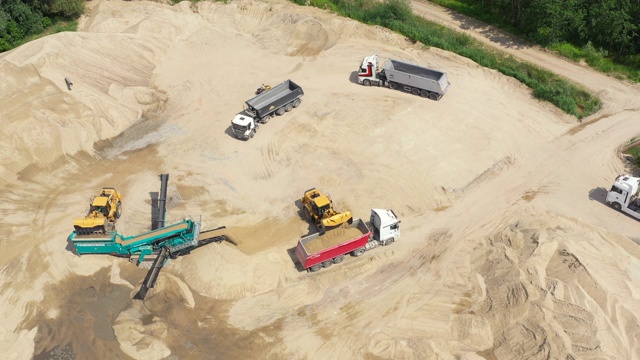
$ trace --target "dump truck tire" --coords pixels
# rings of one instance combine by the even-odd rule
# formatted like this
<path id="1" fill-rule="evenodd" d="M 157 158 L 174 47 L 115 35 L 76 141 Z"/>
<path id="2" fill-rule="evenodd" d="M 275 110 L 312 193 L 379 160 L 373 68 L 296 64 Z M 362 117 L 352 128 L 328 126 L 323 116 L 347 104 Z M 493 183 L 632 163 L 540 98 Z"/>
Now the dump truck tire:
<path id="1" fill-rule="evenodd" d="M 420 94 L 421 96 L 427 98 L 425 97 L 429 97 L 429 92 L 425 90 L 422 90 Z"/>
<path id="2" fill-rule="evenodd" d="M 338 256 L 333 259 L 333 263 L 336 264 L 337 264 L 341 263 L 344 259 L 344 255 L 340 255 Z"/>
<path id="3" fill-rule="evenodd" d="M 612 205 L 612 206 L 616 211 L 620 211 L 621 209 L 621 204 L 617 202 L 614 202 Z"/>
<path id="4" fill-rule="evenodd" d="M 417 88 L 412 88 L 411 93 L 412 91 L 412 94 L 416 95 L 420 95 L 421 90 Z"/>
<path id="5" fill-rule="evenodd" d="M 298 98 L 299 99 L 294 100 L 293 105 L 292 103 L 293 108 L 296 108 L 300 106 L 301 102 L 302 101 Z"/>
<path id="6" fill-rule="evenodd" d="M 432 92 L 429 96 L 430 99 L 436 101 L 438 100 L 438 96 L 437 94 Z"/>
<path id="7" fill-rule="evenodd" d="M 331 260 L 327 260 L 327 261 L 322 262 L 322 267 L 326 268 L 330 267 L 333 263 Z"/>
<path id="8" fill-rule="evenodd" d="M 389 88 L 394 89 L 394 90 L 398 89 L 398 83 L 391 81 L 393 82 L 389 82 Z"/>
<path id="9" fill-rule="evenodd" d="M 363 81 L 363 85 L 366 86 L 371 86 L 371 81 L 367 79 Z"/>
<path id="10" fill-rule="evenodd" d="M 322 265 L 320 264 L 316 264 L 309 268 L 310 273 L 311 272 L 315 272 L 319 271 L 322 267 Z"/>
<path id="11" fill-rule="evenodd" d="M 364 248 L 358 248 L 352 252 L 352 256 L 357 257 L 358 257 L 364 254 L 365 250 Z"/>
<path id="12" fill-rule="evenodd" d="M 283 107 L 280 108 L 275 111 L 276 115 L 281 116 L 286 112 L 285 108 Z"/>
<path id="13" fill-rule="evenodd" d="M 288 112 L 292 110 L 293 108 L 293 107 L 292 103 L 290 103 L 285 106 L 285 111 Z"/>
<path id="14" fill-rule="evenodd" d="M 265 116 L 265 117 L 261 119 L 261 123 L 264 124 L 268 123 L 271 117 L 271 115 L 269 115 Z"/>

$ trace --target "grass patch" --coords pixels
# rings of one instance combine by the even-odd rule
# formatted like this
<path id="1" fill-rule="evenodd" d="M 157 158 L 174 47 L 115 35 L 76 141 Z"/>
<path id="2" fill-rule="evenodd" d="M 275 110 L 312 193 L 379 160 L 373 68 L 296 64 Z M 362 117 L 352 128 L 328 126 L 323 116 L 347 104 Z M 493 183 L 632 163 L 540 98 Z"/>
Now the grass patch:
<path id="1" fill-rule="evenodd" d="M 636 146 L 633 146 L 627 150 L 627 152 L 633 159 L 635 165 L 639 167 L 640 167 L 640 147 Z"/>
<path id="2" fill-rule="evenodd" d="M 580 118 L 588 116 L 598 111 L 601 106 L 601 101 L 583 88 L 553 73 L 517 59 L 502 52 L 488 48 L 479 42 L 464 34 L 414 15 L 407 0 L 383 0 L 382 2 L 374 0 L 310 0 L 309 5 L 323 4 L 319 7 L 328 9 L 340 15 L 371 25 L 380 25 L 408 37 L 410 40 L 452 52 L 468 58 L 485 67 L 495 69 L 505 75 L 513 77 L 533 90 L 533 94 L 536 98 L 550 102 L 565 112 Z M 299 4 L 307 2 L 304 0 L 291 0 Z"/>
<path id="3" fill-rule="evenodd" d="M 70 20 L 54 20 L 53 24 L 44 29 L 45 30 L 41 33 L 28 36 L 20 40 L 19 42 L 15 44 L 14 48 L 22 45 L 26 43 L 43 37 L 61 32 L 69 31 L 73 32 L 77 31 L 78 24 L 76 20 L 68 21 Z"/>

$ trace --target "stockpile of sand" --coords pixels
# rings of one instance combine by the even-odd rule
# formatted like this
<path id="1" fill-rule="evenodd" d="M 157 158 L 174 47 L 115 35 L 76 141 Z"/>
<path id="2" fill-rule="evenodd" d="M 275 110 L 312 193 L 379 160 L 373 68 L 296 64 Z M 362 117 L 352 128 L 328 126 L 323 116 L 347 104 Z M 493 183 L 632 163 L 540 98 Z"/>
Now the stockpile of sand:
<path id="1" fill-rule="evenodd" d="M 615 243 L 597 238 L 568 221 L 543 218 L 532 221 L 521 221 L 513 223 L 508 229 L 498 231 L 485 239 L 480 247 L 472 253 L 471 263 L 473 273 L 471 279 L 477 286 L 471 299 L 472 305 L 462 313 L 480 316 L 488 322 L 493 336 L 493 345 L 484 349 L 484 354 L 502 358 L 571 358 L 598 357 L 631 358 L 640 353 L 640 330 L 636 327 L 628 328 L 630 324 L 640 320 L 633 310 L 638 303 L 637 299 L 630 301 L 626 294 L 613 291 L 615 286 L 607 276 L 597 279 L 585 265 L 591 261 L 590 256 L 581 254 L 586 242 L 601 243 L 603 247 L 621 250 Z M 614 266 L 623 269 L 630 265 L 620 259 L 599 257 L 607 264 L 605 268 L 593 268 L 596 273 Z M 580 243 L 573 252 L 574 239 L 579 238 Z M 639 286 L 628 283 L 632 291 L 637 291 Z M 616 334 L 625 333 L 623 342 Z"/>

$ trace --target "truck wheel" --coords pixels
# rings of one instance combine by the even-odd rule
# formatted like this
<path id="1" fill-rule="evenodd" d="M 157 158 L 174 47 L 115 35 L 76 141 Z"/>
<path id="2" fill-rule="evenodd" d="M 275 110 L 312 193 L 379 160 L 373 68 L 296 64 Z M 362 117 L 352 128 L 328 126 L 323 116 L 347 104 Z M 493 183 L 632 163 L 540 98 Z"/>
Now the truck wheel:
<path id="1" fill-rule="evenodd" d="M 261 119 L 261 123 L 264 124 L 268 123 L 272 115 L 268 115 L 266 116 Z"/>
<path id="2" fill-rule="evenodd" d="M 621 204 L 617 202 L 614 202 L 612 205 L 612 206 L 616 211 L 620 211 L 621 209 Z"/>
<path id="3" fill-rule="evenodd" d="M 425 97 L 429 97 L 429 92 L 425 90 L 422 90 L 420 94 L 421 96 L 427 98 Z"/>
<path id="4" fill-rule="evenodd" d="M 436 101 L 437 101 L 438 97 L 439 96 L 435 93 L 431 93 L 429 96 L 430 99 Z"/>
<path id="5" fill-rule="evenodd" d="M 353 257 L 358 257 L 364 254 L 365 250 L 364 248 L 360 248 L 355 250 L 351 253 Z"/>
<path id="6" fill-rule="evenodd" d="M 392 81 L 390 82 L 389 83 L 389 87 L 394 90 L 398 89 L 398 83 Z"/>
<path id="7" fill-rule="evenodd" d="M 296 108 L 300 106 L 301 102 L 302 101 L 298 98 L 299 99 L 294 100 L 293 105 L 292 103 L 293 108 Z"/>
<path id="8" fill-rule="evenodd" d="M 371 86 L 371 81 L 367 79 L 366 78 L 363 82 L 363 85 L 366 86 Z"/>
<path id="9" fill-rule="evenodd" d="M 288 112 L 292 110 L 293 108 L 293 107 L 292 103 L 290 103 L 285 106 L 285 111 Z"/>
<path id="10" fill-rule="evenodd" d="M 322 265 L 320 264 L 316 264 L 309 268 L 310 273 L 311 272 L 315 272 L 319 271 L 322 267 Z"/>
<path id="11" fill-rule="evenodd" d="M 392 244 L 395 240 L 394 238 L 391 238 L 386 240 L 384 245 L 387 246 Z"/>
<path id="12" fill-rule="evenodd" d="M 285 108 L 283 107 L 280 108 L 276 110 L 276 115 L 281 116 L 285 113 Z"/>
<path id="13" fill-rule="evenodd" d="M 338 256 L 333 259 L 333 263 L 336 264 L 337 264 L 341 263 L 344 259 L 344 255 L 340 255 Z"/>
<path id="14" fill-rule="evenodd" d="M 416 95 L 420 95 L 420 91 L 421 93 L 420 89 L 416 88 L 412 88 L 411 93 L 412 91 L 412 94 Z"/>
<path id="15" fill-rule="evenodd" d="M 255 134 L 255 129 L 253 129 L 250 133 L 249 138 L 253 138 Z"/>
<path id="16" fill-rule="evenodd" d="M 116 206 L 116 209 L 115 218 L 118 219 L 121 217 L 122 211 L 122 206 L 120 201 L 119 201 Z"/>
<path id="17" fill-rule="evenodd" d="M 322 262 L 322 267 L 326 268 L 330 267 L 333 263 L 331 260 L 327 260 L 327 261 Z"/>

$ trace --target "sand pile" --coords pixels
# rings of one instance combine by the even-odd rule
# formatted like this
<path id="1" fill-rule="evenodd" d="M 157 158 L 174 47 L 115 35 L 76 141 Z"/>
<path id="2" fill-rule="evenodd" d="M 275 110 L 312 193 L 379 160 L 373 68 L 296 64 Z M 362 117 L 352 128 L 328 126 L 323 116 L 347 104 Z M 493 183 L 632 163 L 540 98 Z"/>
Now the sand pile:
<path id="1" fill-rule="evenodd" d="M 640 342 L 633 340 L 620 347 L 621 343 L 612 347 L 610 335 L 623 331 L 627 339 L 638 338 L 640 331 L 628 328 L 628 322 L 637 317 L 628 305 L 623 305 L 615 292 L 608 291 L 608 284 L 595 279 L 580 260 L 581 256 L 572 252 L 572 238 L 579 233 L 572 223 L 560 220 L 554 228 L 548 219 L 532 221 L 516 222 L 507 229 L 498 231 L 484 240 L 483 245 L 472 253 L 472 281 L 476 280 L 477 287 L 472 298 L 472 305 L 461 313 L 481 316 L 491 328 L 493 344 L 482 351 L 484 355 L 499 358 L 565 358 L 606 357 L 627 358 L 640 350 Z M 611 321 L 602 322 L 603 316 L 610 313 L 612 304 L 616 309 Z M 587 235 L 581 242 L 596 240 Z M 627 320 L 619 322 L 615 319 L 619 316 Z"/>
<path id="2" fill-rule="evenodd" d="M 323 236 L 319 236 L 304 244 L 308 254 L 312 254 L 324 249 L 327 249 L 364 234 L 357 228 L 353 228 L 348 224 L 344 224 L 336 228 L 328 230 Z"/>

